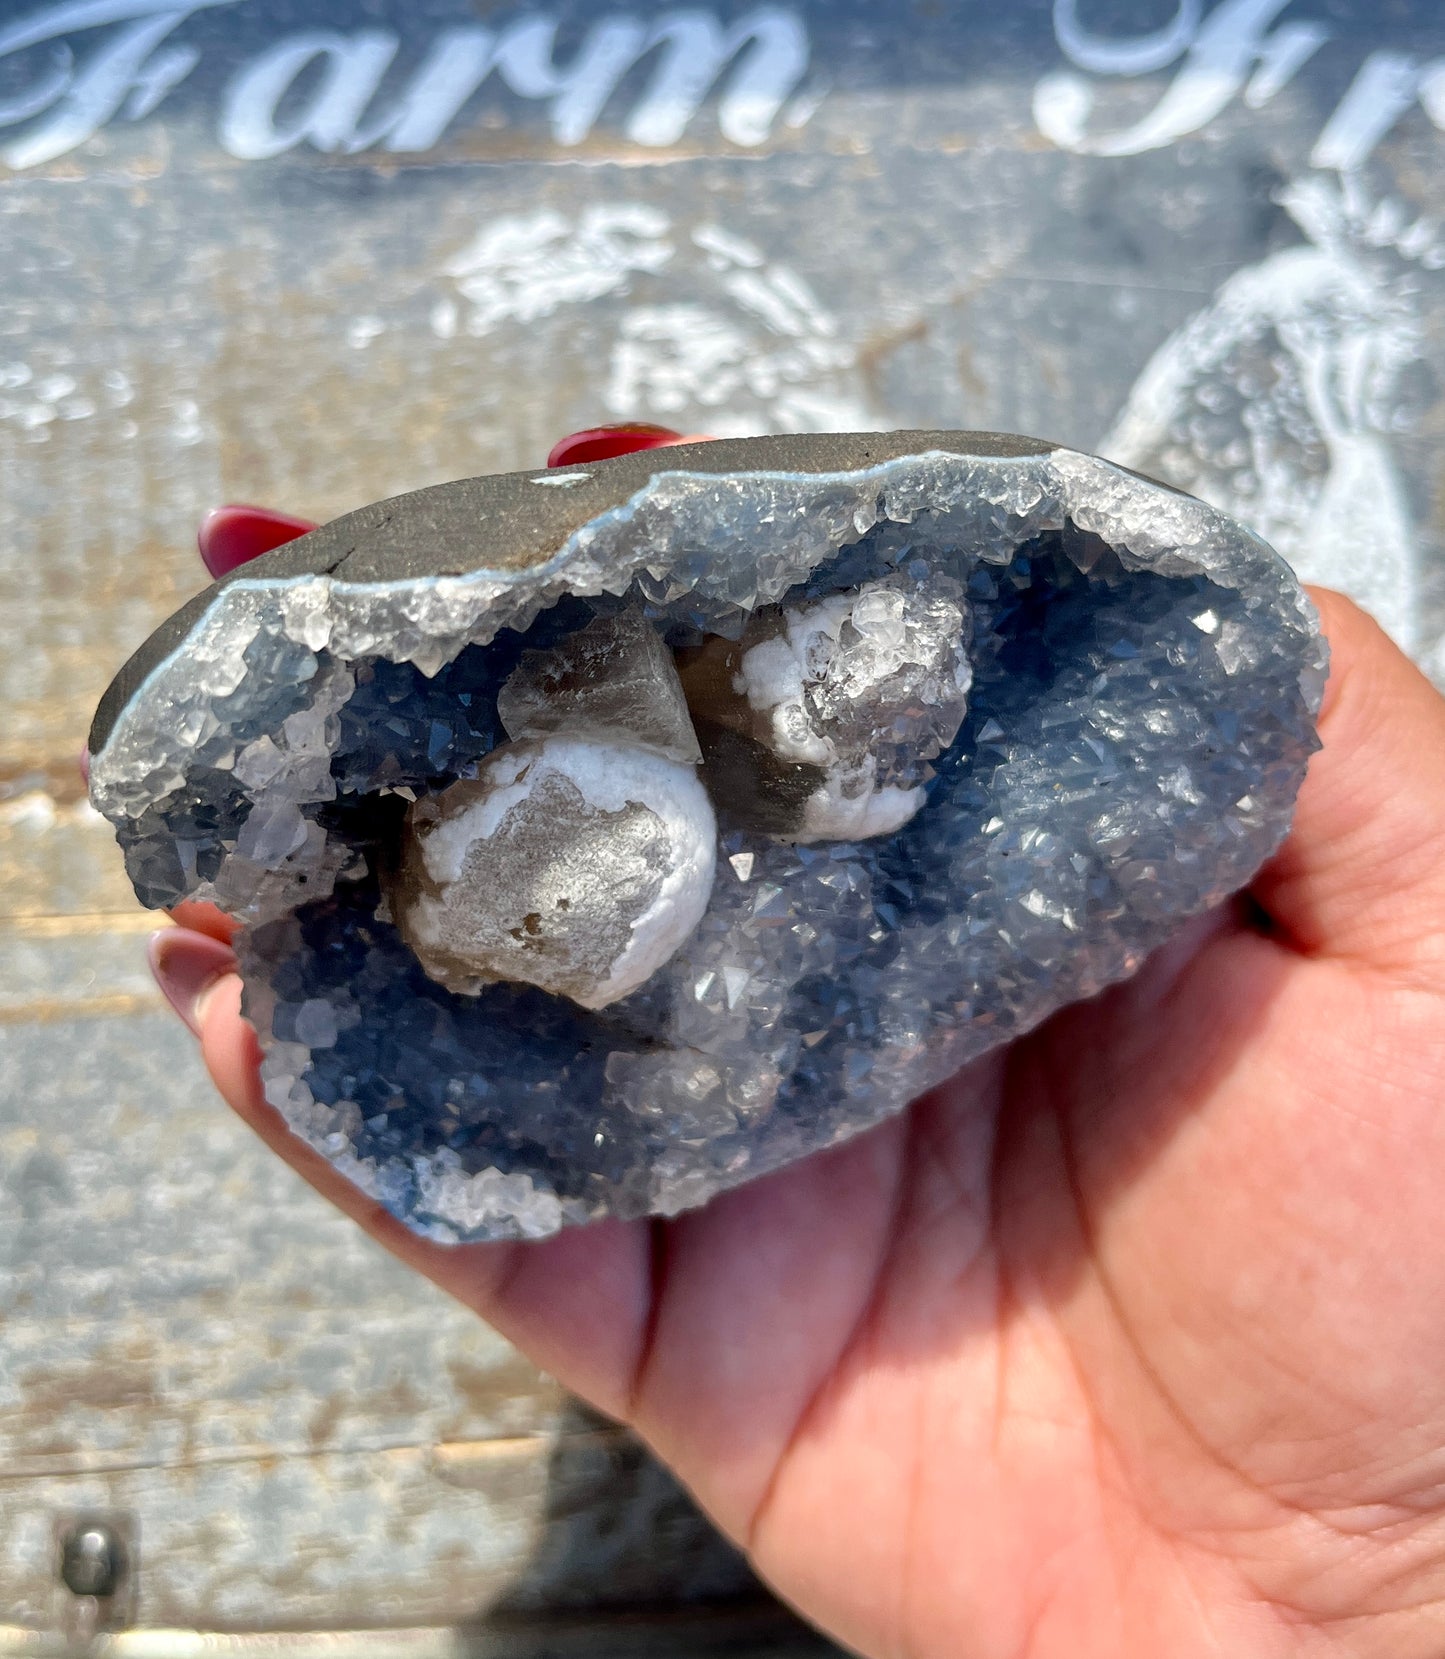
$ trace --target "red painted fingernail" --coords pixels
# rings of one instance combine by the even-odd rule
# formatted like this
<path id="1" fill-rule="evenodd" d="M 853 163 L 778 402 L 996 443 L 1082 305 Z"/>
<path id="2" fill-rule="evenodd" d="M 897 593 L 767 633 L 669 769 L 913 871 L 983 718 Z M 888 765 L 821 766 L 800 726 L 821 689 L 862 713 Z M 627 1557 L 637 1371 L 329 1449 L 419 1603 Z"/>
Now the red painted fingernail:
<path id="1" fill-rule="evenodd" d="M 91 754 L 87 746 L 82 748 L 78 760 L 78 766 L 85 789 L 89 790 Z"/>
<path id="2" fill-rule="evenodd" d="M 553 468 L 603 460 L 631 453 L 670 445 L 678 442 L 683 435 L 672 429 L 646 423 L 626 423 L 615 425 L 594 427 L 569 434 L 553 446 L 547 458 L 546 467 Z"/>
<path id="3" fill-rule="evenodd" d="M 211 576 L 217 579 L 244 564 L 315 529 L 315 522 L 268 509 L 232 503 L 215 509 L 204 518 L 198 533 L 198 546 L 203 563 Z"/>
<path id="4" fill-rule="evenodd" d="M 215 939 L 180 927 L 161 929 L 151 936 L 148 947 L 148 959 L 152 974 L 165 997 L 193 1034 L 199 1036 L 205 996 L 222 977 L 235 969 L 237 959 L 229 948 Z"/>

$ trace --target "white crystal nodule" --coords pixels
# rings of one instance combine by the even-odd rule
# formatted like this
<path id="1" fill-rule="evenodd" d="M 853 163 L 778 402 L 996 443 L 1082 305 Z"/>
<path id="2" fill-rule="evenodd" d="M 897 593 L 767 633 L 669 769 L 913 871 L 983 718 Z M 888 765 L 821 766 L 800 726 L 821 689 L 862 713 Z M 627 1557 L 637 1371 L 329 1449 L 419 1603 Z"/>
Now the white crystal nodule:
<path id="1" fill-rule="evenodd" d="M 415 802 L 407 811 L 403 855 L 391 897 L 394 920 L 428 974 L 452 990 L 471 992 L 497 980 L 532 984 L 594 1010 L 618 1001 L 646 982 L 692 934 L 708 905 L 715 871 L 716 825 L 711 803 L 691 767 L 642 749 L 561 735 L 503 745 L 488 757 L 477 777 Z"/>
<path id="2" fill-rule="evenodd" d="M 683 675 L 696 717 L 706 730 L 741 736 L 753 746 L 755 789 L 729 792 L 739 817 L 747 822 L 749 800 L 765 802 L 755 825 L 796 843 L 861 839 L 893 833 L 911 819 L 924 803 L 929 766 L 955 739 L 966 713 L 972 674 L 968 653 L 969 615 L 963 584 L 944 572 L 913 569 L 808 602 L 764 610 L 753 617 L 736 643 L 715 638 L 692 655 Z M 713 764 L 733 775 L 749 769 L 737 744 L 712 736 Z M 790 785 L 797 798 L 791 815 L 778 804 Z M 775 773 L 771 792 L 757 774 Z"/>

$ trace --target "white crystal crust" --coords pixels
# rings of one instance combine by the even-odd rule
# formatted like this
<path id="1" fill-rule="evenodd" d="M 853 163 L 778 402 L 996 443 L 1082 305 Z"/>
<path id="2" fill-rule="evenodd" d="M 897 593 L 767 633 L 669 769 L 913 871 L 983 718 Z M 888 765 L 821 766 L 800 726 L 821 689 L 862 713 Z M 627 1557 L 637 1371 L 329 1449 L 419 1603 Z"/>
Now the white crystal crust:
<path id="1" fill-rule="evenodd" d="M 801 821 L 787 836 L 799 842 L 858 839 L 896 832 L 920 809 L 926 797 L 920 785 L 930 774 L 925 763 L 952 743 L 965 716 L 971 672 L 967 651 L 968 617 L 961 586 L 951 578 L 933 572 L 920 583 L 894 577 L 783 609 L 744 632 L 731 687 L 755 715 L 753 733 L 782 764 L 820 767 L 824 779 L 804 804 Z M 903 779 L 889 773 L 900 750 L 906 755 Z"/>
<path id="2" fill-rule="evenodd" d="M 187 897 L 216 898 L 249 925 L 239 940 L 249 1013 L 265 1046 L 267 1093 L 299 1133 L 416 1230 L 440 1238 L 531 1236 L 603 1214 L 668 1213 L 869 1126 L 973 1057 L 1130 972 L 1179 921 L 1238 887 L 1280 841 L 1318 707 L 1325 665 L 1312 611 L 1284 563 L 1246 530 L 1204 504 L 1066 450 L 1038 457 L 924 453 L 832 475 L 660 471 L 626 503 L 585 525 L 546 563 L 525 571 L 361 584 L 343 575 L 232 581 L 129 701 L 92 765 L 93 800 L 146 847 L 174 851 Z M 526 630 L 561 600 L 640 607 L 679 640 L 715 635 L 739 644 L 763 608 L 833 605 L 829 563 L 865 537 L 883 570 L 914 546 L 967 589 L 976 630 L 968 719 L 925 790 L 910 777 L 833 768 L 831 811 L 863 816 L 812 820 L 855 840 L 814 843 L 724 824 L 720 850 L 729 867 L 682 923 L 659 894 L 632 921 L 601 978 L 617 992 L 616 1006 L 492 984 L 478 997 L 449 997 L 424 979 L 360 880 L 357 848 L 337 827 L 363 790 L 412 795 L 442 786 L 410 775 L 346 783 L 347 723 L 390 713 L 370 696 L 377 663 L 412 664 L 428 676 L 508 629 Z M 1035 701 L 1010 699 L 1011 667 L 999 668 L 1014 559 L 1042 536 L 1091 572 L 1075 531 L 1104 540 L 1117 559 L 1097 586 L 1110 632 L 1086 641 L 1078 626 L 1066 685 L 1041 679 Z M 1111 584 L 1147 599 L 1153 577 L 1195 586 L 1179 613 L 1143 606 L 1137 618 L 1110 596 Z M 615 759 L 551 774 L 600 803 Z M 445 778 L 471 779 L 506 761 L 488 738 Z M 183 816 L 240 803 L 218 831 Z"/>

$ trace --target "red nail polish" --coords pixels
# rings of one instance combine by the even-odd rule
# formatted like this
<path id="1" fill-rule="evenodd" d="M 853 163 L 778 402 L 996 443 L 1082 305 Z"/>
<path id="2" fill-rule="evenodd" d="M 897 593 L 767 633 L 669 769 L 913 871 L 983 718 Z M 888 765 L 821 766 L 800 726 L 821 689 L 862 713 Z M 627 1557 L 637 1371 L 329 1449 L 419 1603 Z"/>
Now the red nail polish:
<path id="1" fill-rule="evenodd" d="M 553 446 L 547 458 L 546 467 L 553 468 L 602 460 L 676 443 L 683 435 L 666 427 L 645 423 L 624 423 L 585 429 L 568 435 Z"/>
<path id="2" fill-rule="evenodd" d="M 234 952 L 217 940 L 178 926 L 161 930 L 151 936 L 148 947 L 149 965 L 157 984 L 175 1011 L 195 1035 L 200 1035 L 199 1006 L 204 995 L 218 979 L 236 967 Z"/>
<path id="3" fill-rule="evenodd" d="M 315 522 L 268 509 L 232 503 L 208 512 L 198 531 L 198 546 L 203 563 L 212 577 L 217 579 L 244 564 L 315 529 Z"/>

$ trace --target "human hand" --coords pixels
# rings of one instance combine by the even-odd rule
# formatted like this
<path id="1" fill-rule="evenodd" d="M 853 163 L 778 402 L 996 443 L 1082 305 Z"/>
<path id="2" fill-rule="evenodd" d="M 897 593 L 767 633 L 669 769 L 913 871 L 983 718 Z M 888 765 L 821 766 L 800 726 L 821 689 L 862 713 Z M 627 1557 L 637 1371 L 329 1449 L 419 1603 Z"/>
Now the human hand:
<path id="1" fill-rule="evenodd" d="M 1340 1654 L 1439 1659 L 1445 1643 L 1445 701 L 1348 600 L 1317 593 L 1334 658 L 1321 732 L 1289 841 L 1241 900 L 1198 922 L 1125 985 L 1067 1010 L 878 1129 L 668 1222 L 601 1223 L 535 1244 L 442 1247 L 414 1237 L 293 1137 L 263 1098 L 222 919 L 191 907 L 155 949 L 163 985 L 187 1014 L 220 1092 L 281 1156 L 382 1243 L 488 1320 L 577 1393 L 639 1430 L 785 1598 L 862 1653 L 945 1659 L 1188 1659 Z"/>

